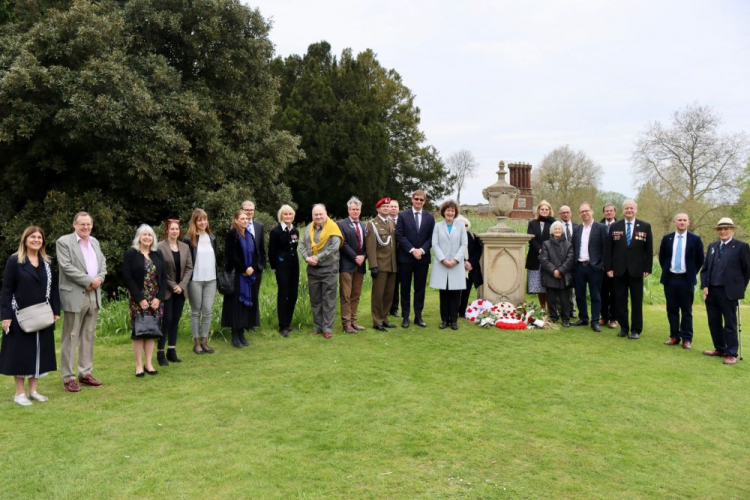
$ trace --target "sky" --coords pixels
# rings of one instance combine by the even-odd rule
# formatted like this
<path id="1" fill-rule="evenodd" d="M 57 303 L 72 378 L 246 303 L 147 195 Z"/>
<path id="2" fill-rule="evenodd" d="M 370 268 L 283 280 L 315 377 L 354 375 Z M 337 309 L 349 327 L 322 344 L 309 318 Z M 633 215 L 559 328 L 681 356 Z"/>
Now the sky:
<path id="1" fill-rule="evenodd" d="M 636 196 L 630 158 L 638 136 L 654 121 L 670 124 L 674 112 L 694 103 L 712 107 L 722 119 L 721 132 L 750 132 L 750 0 L 565 0 L 363 1 L 242 0 L 272 22 L 270 37 L 278 55 L 304 54 L 310 44 L 324 40 L 331 44 L 334 55 L 349 47 L 356 53 L 372 48 L 382 66 L 396 70 L 415 95 L 428 143 L 436 147 L 444 160 L 461 149 L 469 150 L 480 164 L 474 177 L 465 182 L 461 203 L 483 203 L 482 189 L 496 181 L 498 161 L 539 164 L 545 155 L 563 144 L 586 153 L 603 168 L 601 190 Z"/>

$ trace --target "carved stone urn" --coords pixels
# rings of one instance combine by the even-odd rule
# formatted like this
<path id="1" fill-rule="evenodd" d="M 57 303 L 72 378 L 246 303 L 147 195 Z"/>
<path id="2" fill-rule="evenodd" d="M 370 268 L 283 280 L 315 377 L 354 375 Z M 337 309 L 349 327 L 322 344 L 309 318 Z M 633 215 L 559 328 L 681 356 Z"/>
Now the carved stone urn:
<path id="1" fill-rule="evenodd" d="M 513 208 L 514 202 L 518 195 L 518 189 L 505 181 L 506 174 L 505 164 L 502 160 L 499 162 L 498 177 L 498 181 L 482 191 L 483 197 L 488 200 L 489 204 L 490 212 L 496 216 L 497 224 L 488 230 L 489 233 L 515 233 L 513 229 L 506 226 L 505 221 Z"/>

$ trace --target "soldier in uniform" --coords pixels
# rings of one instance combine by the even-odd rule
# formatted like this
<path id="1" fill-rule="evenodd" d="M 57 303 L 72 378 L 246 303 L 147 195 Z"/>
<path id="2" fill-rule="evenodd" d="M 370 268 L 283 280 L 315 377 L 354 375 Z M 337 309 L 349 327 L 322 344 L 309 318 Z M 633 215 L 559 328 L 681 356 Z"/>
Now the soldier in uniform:
<path id="1" fill-rule="evenodd" d="M 367 224 L 366 233 L 366 252 L 368 256 L 369 266 L 373 281 L 371 296 L 371 307 L 374 329 L 387 332 L 387 328 L 395 328 L 395 325 L 388 323 L 388 314 L 391 308 L 396 279 L 397 264 L 396 259 L 396 247 L 395 226 L 393 220 L 389 218 L 390 206 L 390 198 L 383 198 L 376 203 L 378 215 Z"/>

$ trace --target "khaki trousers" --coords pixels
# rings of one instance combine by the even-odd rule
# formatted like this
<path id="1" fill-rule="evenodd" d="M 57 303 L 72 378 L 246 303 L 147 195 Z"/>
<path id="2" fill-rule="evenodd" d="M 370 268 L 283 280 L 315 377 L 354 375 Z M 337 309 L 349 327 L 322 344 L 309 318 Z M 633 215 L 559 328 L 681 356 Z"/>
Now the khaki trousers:
<path id="1" fill-rule="evenodd" d="M 386 272 L 380 271 L 373 279 L 371 298 L 371 309 L 373 321 L 373 326 L 380 326 L 387 322 L 388 315 L 391 309 L 397 275 L 395 272 Z"/>
<path id="2" fill-rule="evenodd" d="M 350 326 L 357 323 L 357 312 L 363 284 L 364 274 L 356 271 L 352 273 L 343 272 L 339 274 L 341 317 L 343 328 L 345 329 Z"/>
<path id="3" fill-rule="evenodd" d="M 77 313 L 71 312 L 64 312 L 63 327 L 61 341 L 61 375 L 64 382 L 75 377 L 76 348 L 78 352 L 78 376 L 93 374 L 93 351 L 96 325 L 99 312 L 96 301 L 96 290 L 86 291 L 83 299 L 81 311 Z"/>

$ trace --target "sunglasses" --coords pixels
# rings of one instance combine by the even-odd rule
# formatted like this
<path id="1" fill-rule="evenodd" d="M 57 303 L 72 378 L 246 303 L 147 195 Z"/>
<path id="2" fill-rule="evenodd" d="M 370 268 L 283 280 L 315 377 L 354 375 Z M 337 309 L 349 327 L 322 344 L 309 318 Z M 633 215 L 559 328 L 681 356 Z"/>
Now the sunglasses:
<path id="1" fill-rule="evenodd" d="M 425 198 L 414 197 L 412 198 L 415 202 L 416 201 L 424 202 L 425 200 Z"/>

